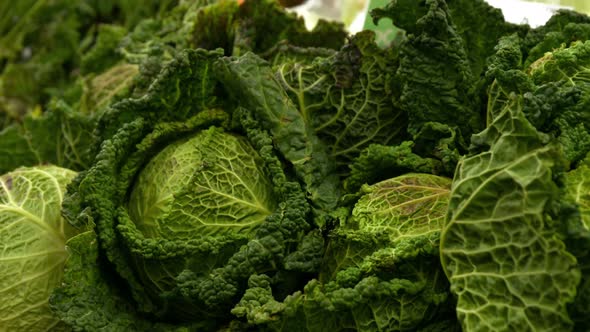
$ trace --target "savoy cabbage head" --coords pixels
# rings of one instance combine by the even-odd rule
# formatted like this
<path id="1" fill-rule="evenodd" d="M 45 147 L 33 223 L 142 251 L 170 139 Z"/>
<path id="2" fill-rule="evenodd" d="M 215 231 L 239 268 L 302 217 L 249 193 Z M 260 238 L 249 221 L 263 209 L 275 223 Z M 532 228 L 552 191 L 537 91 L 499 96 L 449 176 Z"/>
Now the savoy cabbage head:
<path id="1" fill-rule="evenodd" d="M 64 265 L 69 255 L 65 242 L 78 232 L 61 217 L 61 205 L 66 186 L 77 174 L 73 171 L 53 166 L 38 166 L 40 167 L 22 168 L 0 176 L 0 269 L 1 273 L 0 284 L 0 320 L 3 331 L 66 331 L 67 328 L 50 309 L 48 299 L 54 288 L 60 285 L 64 272 Z"/>
<path id="2" fill-rule="evenodd" d="M 80 315 L 92 315 L 94 323 L 109 329 L 156 328 L 152 320 L 169 322 L 178 328 L 189 327 L 208 330 L 221 327 L 231 320 L 231 309 L 248 288 L 247 282 L 251 275 L 263 273 L 272 277 L 273 290 L 286 295 L 300 287 L 318 267 L 323 251 L 322 242 L 307 234 L 311 229 L 311 204 L 306 197 L 325 184 L 312 177 L 315 171 L 330 164 L 306 160 L 307 153 L 321 158 L 323 151 L 314 149 L 316 138 L 304 127 L 299 115 L 273 76 L 269 65 L 250 53 L 237 59 L 222 57 L 219 51 L 187 50 L 169 64 L 143 97 L 126 99 L 115 105 L 101 120 L 101 135 L 107 136 L 92 167 L 76 178 L 64 202 L 64 214 L 71 223 L 77 225 L 96 224 L 95 230 L 75 245 L 92 247 L 71 260 L 64 285 L 56 291 L 50 302 L 61 318 L 74 327 L 82 328 L 89 323 L 79 319 Z M 239 85 L 242 98 L 235 98 L 224 90 Z M 270 138 L 280 136 L 292 144 L 277 144 Z M 303 187 L 295 179 L 309 179 L 309 186 Z M 98 308 L 87 303 L 108 303 Z M 104 252 L 105 261 L 94 261 Z M 223 93 L 227 98 L 215 98 Z M 71 306 L 72 301 L 83 305 Z"/>
<path id="3" fill-rule="evenodd" d="M 128 204 L 129 217 L 137 230 L 136 237 L 148 239 L 157 239 L 182 246 L 183 242 L 195 242 L 200 240 L 215 239 L 217 247 L 209 251 L 195 252 L 183 262 L 181 256 L 168 259 L 156 259 L 146 252 L 136 252 L 132 254 L 132 261 L 147 292 L 156 297 L 163 291 L 172 291 L 175 286 L 175 278 L 187 268 L 202 277 L 211 273 L 216 268 L 224 266 L 239 247 L 255 237 L 255 231 L 276 208 L 277 204 L 268 170 L 259 154 L 244 137 L 232 135 L 217 127 L 210 127 L 191 136 L 168 145 L 144 166 L 132 187 Z M 195 314 L 182 301 L 174 305 L 175 316 L 184 311 L 188 317 Z"/>

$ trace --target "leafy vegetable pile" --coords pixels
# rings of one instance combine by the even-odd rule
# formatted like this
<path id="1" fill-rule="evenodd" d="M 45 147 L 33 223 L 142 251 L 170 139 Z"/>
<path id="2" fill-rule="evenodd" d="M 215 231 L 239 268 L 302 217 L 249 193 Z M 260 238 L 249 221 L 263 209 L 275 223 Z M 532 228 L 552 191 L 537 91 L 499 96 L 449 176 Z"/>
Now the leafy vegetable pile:
<path id="1" fill-rule="evenodd" d="M 0 175 L 0 307 L 0 331 L 550 331 L 590 331 L 590 17 L 570 11 L 558 11 L 542 28 L 506 23 L 500 11 L 479 0 L 395 0 L 371 13 L 374 20 L 390 19 L 406 33 L 386 48 L 378 47 L 370 30 L 348 37 L 340 24 L 321 21 L 313 31 L 306 30 L 302 21 L 272 0 L 67 1 L 24 0 L 0 5 Z"/>

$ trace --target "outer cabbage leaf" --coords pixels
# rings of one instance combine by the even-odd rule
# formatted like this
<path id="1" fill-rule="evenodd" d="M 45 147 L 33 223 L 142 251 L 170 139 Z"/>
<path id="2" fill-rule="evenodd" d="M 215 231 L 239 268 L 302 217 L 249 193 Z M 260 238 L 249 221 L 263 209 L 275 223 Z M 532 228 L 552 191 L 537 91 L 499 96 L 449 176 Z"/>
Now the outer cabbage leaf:
<path id="1" fill-rule="evenodd" d="M 548 133 L 557 138 L 563 149 L 567 159 L 573 164 L 583 159 L 590 149 L 589 119 L 586 111 L 590 97 L 590 91 L 588 87 L 588 72 L 587 67 L 589 42 L 574 42 L 568 47 L 563 46 L 548 53 L 534 62 L 527 68 L 523 68 L 523 50 L 524 41 L 515 34 L 501 39 L 497 49 L 497 53 L 490 59 L 490 65 L 486 77 L 491 83 L 488 93 L 488 107 L 487 120 L 490 124 L 510 101 L 509 95 L 514 92 L 524 96 L 523 111 L 528 119 L 538 130 Z"/>
<path id="2" fill-rule="evenodd" d="M 307 123 L 281 86 L 268 63 L 251 53 L 241 57 L 225 58 L 219 64 L 220 80 L 231 89 L 231 94 L 243 101 L 243 106 L 254 111 L 256 117 L 264 127 L 269 128 L 274 143 L 283 156 L 293 165 L 298 176 L 304 184 L 309 196 L 316 207 L 330 210 L 334 207 L 339 196 L 339 185 L 334 162 L 329 156 L 326 147 L 316 134 L 313 127 Z"/>
<path id="3" fill-rule="evenodd" d="M 300 47 L 288 44 L 287 42 L 279 42 L 272 48 L 263 54 L 261 55 L 270 63 L 273 68 L 280 68 L 282 65 L 290 63 L 301 63 L 304 67 L 312 63 L 317 58 L 328 58 L 335 55 L 337 52 L 336 50 L 319 47 Z"/>
<path id="4" fill-rule="evenodd" d="M 108 110 L 109 106 L 130 95 L 134 91 L 138 79 L 146 77 L 145 73 L 141 72 L 136 64 L 120 63 L 99 74 L 86 76 L 79 81 L 77 86 L 70 91 L 71 94 L 65 98 L 71 101 L 78 112 L 88 115 L 100 115 Z"/>
<path id="5" fill-rule="evenodd" d="M 90 230 L 74 237 L 67 241 L 67 250 L 70 256 L 66 262 L 63 279 L 59 287 L 55 289 L 49 300 L 52 310 L 75 331 L 129 331 L 133 332 L 150 331 L 189 331 L 201 328 L 201 326 L 178 326 L 150 321 L 138 313 L 126 300 L 124 290 L 117 286 L 118 280 L 112 273 L 111 268 L 100 259 L 98 240 L 94 231 Z"/>
<path id="6" fill-rule="evenodd" d="M 587 46 L 585 42 L 571 42 L 578 39 L 586 39 L 587 24 L 566 22 L 571 19 L 583 19 L 583 17 L 566 15 L 562 12 L 557 14 L 548 24 L 546 37 L 529 51 L 527 62 L 533 62 L 525 70 L 523 56 L 526 52 L 525 45 L 536 32 L 534 31 L 524 40 L 515 35 L 501 39 L 496 54 L 491 59 L 487 76 L 494 79 L 489 92 L 488 115 L 488 123 L 492 122 L 511 101 L 510 92 L 516 92 L 524 95 L 523 111 L 528 121 L 541 131 L 547 132 L 556 137 L 573 169 L 566 176 L 567 201 L 577 202 L 577 207 L 570 207 L 574 217 L 571 221 L 561 223 L 567 230 L 566 244 L 569 251 L 577 257 L 582 274 L 582 281 L 578 287 L 575 300 L 568 308 L 569 315 L 575 323 L 574 330 L 586 330 L 588 325 L 588 306 L 590 295 L 590 283 L 586 277 L 589 269 L 587 261 L 590 235 L 587 225 L 583 193 L 586 164 L 581 160 L 588 152 L 590 137 L 586 112 L 588 102 L 587 71 Z M 574 216 L 582 215 L 582 222 Z M 567 220 L 568 212 L 561 215 Z M 566 20 L 557 24 L 558 20 Z"/>
<path id="7" fill-rule="evenodd" d="M 590 16 L 570 10 L 562 10 L 557 11 L 544 25 L 529 31 L 526 35 L 523 42 L 523 50 L 525 50 L 525 64 L 529 65 L 544 55 L 545 52 L 551 51 L 555 48 L 559 48 L 563 44 L 568 44 L 585 36 L 585 25 L 590 24 Z"/>
<path id="8" fill-rule="evenodd" d="M 563 168 L 563 159 L 557 145 L 547 144 L 547 137 L 539 133 L 526 119 L 522 111 L 522 97 L 513 97 L 510 103 L 486 130 L 472 138 L 472 154 L 461 161 L 456 170 L 446 222 L 441 238 L 441 262 L 451 285 L 452 292 L 458 297 L 457 314 L 464 330 L 504 331 L 508 330 L 531 331 L 572 331 L 573 325 L 567 311 L 567 305 L 573 301 L 580 278 L 580 271 L 575 257 L 567 251 L 559 230 L 564 222 L 555 210 L 560 191 L 553 179 L 554 174 Z"/>
<path id="9" fill-rule="evenodd" d="M 583 92 L 589 92 L 590 88 L 587 83 L 590 79 L 590 41 L 584 42 L 576 42 L 567 48 L 563 47 L 553 50 L 553 52 L 548 53 L 530 65 L 529 72 L 534 82 L 539 85 L 549 82 L 567 80 L 570 85 L 579 86 Z"/>
<path id="10" fill-rule="evenodd" d="M 487 66 L 487 58 L 494 53 L 494 49 L 502 36 L 513 34 L 523 36 L 530 31 L 530 26 L 510 23 L 505 20 L 501 10 L 494 7 L 484 0 L 446 0 L 448 5 L 452 21 L 463 40 L 473 75 L 477 78 L 484 73 Z"/>
<path id="11" fill-rule="evenodd" d="M 481 0 L 437 0 L 427 1 L 395 0 L 383 8 L 373 10 L 371 14 L 376 21 L 385 17 L 392 19 L 394 24 L 405 31 L 407 36 L 400 44 L 400 62 L 397 79 L 402 88 L 398 106 L 407 114 L 409 121 L 408 132 L 414 136 L 415 153 L 423 157 L 439 159 L 442 163 L 442 174 L 451 174 L 459 158 L 467 150 L 469 135 L 480 130 L 483 124 L 481 117 L 485 108 L 486 91 L 489 83 L 484 77 L 488 57 L 492 55 L 499 38 L 514 33 L 523 36 L 530 28 L 525 25 L 517 25 L 506 22 L 500 11 Z"/>
<path id="12" fill-rule="evenodd" d="M 182 1 L 176 6 L 159 17 L 150 17 L 145 19 L 129 34 L 122 41 L 119 50 L 128 63 L 139 65 L 148 78 L 155 76 L 164 66 L 186 48 L 214 50 L 221 48 L 225 55 L 239 55 L 251 51 L 261 55 L 270 50 L 280 43 L 290 43 L 301 46 L 310 46 L 314 44 L 325 46 L 326 39 L 337 49 L 344 41 L 345 34 L 342 25 L 322 22 L 319 27 L 329 27 L 320 31 L 309 32 L 305 27 L 303 20 L 292 13 L 285 12 L 275 0 L 246 1 L 241 4 L 232 0 L 200 0 L 198 1 Z M 151 80 L 144 78 L 140 78 L 134 94 L 139 97 L 148 90 Z M 265 33 L 256 33 L 262 29 Z M 272 31 L 267 30 L 272 25 Z"/>
<path id="13" fill-rule="evenodd" d="M 339 49 L 343 44 L 347 34 L 342 23 L 320 20 L 311 32 L 307 30 L 303 18 L 293 13 L 286 12 L 276 0 L 246 0 L 240 6 L 233 25 L 233 55 L 241 55 L 249 51 L 259 54 L 267 51 L 280 42 L 284 42 L 301 47 L 321 47 L 331 49 Z"/>
<path id="14" fill-rule="evenodd" d="M 557 49 L 534 62 L 529 68 L 529 73 L 533 81 L 538 87 L 534 94 L 540 98 L 546 105 L 550 105 L 550 115 L 544 125 L 538 128 L 544 131 L 554 133 L 563 148 L 567 159 L 574 163 L 584 158 L 590 150 L 590 117 L 586 111 L 590 104 L 590 89 L 589 85 L 590 77 L 590 41 L 573 43 L 570 47 Z"/>
<path id="15" fill-rule="evenodd" d="M 194 51 L 187 50 L 180 53 L 171 61 L 167 62 L 165 67 L 150 84 L 146 91 L 142 94 L 121 100 L 111 106 L 105 114 L 100 118 L 96 128 L 98 142 L 111 138 L 123 126 L 134 121 L 140 116 L 152 126 L 159 122 L 177 121 L 181 119 L 189 118 L 194 115 L 200 110 L 214 108 L 221 106 L 216 94 L 219 89 L 218 83 L 213 79 L 211 71 L 213 62 L 221 56 L 221 52 L 200 50 Z M 95 151 L 101 147 L 97 143 Z"/>
<path id="16" fill-rule="evenodd" d="M 551 52 L 562 47 L 564 45 L 569 46 L 576 41 L 584 41 L 589 39 L 590 35 L 590 19 L 585 23 L 568 23 L 563 27 L 558 27 L 558 31 L 550 31 L 545 34 L 544 39 L 534 46 L 528 51 L 528 55 L 525 62 L 525 67 L 529 66 L 534 62 L 543 57 L 547 52 Z"/>
<path id="17" fill-rule="evenodd" d="M 455 128 L 459 137 L 467 137 L 481 127 L 478 96 L 474 88 L 479 73 L 473 73 L 469 61 L 467 47 L 459 32 L 454 24 L 450 10 L 444 0 L 410 1 L 392 1 L 385 9 L 373 12 L 375 21 L 384 17 L 392 18 L 394 24 L 407 32 L 407 38 L 400 43 L 400 61 L 397 73 L 398 83 L 401 87 L 401 94 L 399 99 L 400 107 L 407 115 L 409 121 L 408 132 L 413 136 L 417 136 L 424 125 L 430 122 L 442 124 L 451 128 Z M 428 150 L 434 151 L 436 146 L 430 146 Z"/>
<path id="18" fill-rule="evenodd" d="M 495 49 L 495 53 L 488 59 L 488 67 L 485 76 L 488 83 L 488 99 L 486 113 L 486 127 L 490 125 L 499 115 L 510 101 L 510 97 L 511 93 L 525 94 L 534 90 L 534 85 L 531 79 L 523 70 L 523 61 L 522 38 L 515 34 L 512 34 L 499 39 Z M 528 119 L 533 123 L 539 122 L 529 116 Z"/>
<path id="19" fill-rule="evenodd" d="M 276 0 L 247 0 L 238 5 L 237 1 L 224 0 L 220 1 L 210 1 L 209 5 L 201 7 L 193 16 L 194 26 L 190 34 L 190 46 L 197 48 L 214 49 L 218 47 L 223 48 L 226 55 L 240 55 L 250 52 L 262 55 L 270 51 L 278 44 L 282 43 L 305 48 L 310 47 L 321 47 L 331 49 L 339 49 L 344 42 L 346 35 L 343 24 L 336 22 L 327 22 L 321 19 L 311 32 L 307 30 L 302 17 L 298 17 L 295 13 L 287 13 Z"/>
<path id="20" fill-rule="evenodd" d="M 248 289 L 238 304 L 233 308 L 231 312 L 238 317 L 246 317 L 248 322 L 253 325 L 264 324 L 277 320 L 278 316 L 285 308 L 285 304 L 277 301 L 272 294 L 271 279 L 266 275 L 252 275 L 248 281 Z"/>
<path id="21" fill-rule="evenodd" d="M 286 298 L 284 302 L 268 301 L 262 308 L 258 305 L 252 314 L 264 313 L 255 317 L 261 320 L 251 320 L 252 323 L 264 320 L 268 325 L 257 329 L 264 331 L 376 331 L 395 331 L 418 330 L 421 326 L 450 316 L 447 309 L 452 307 L 452 303 L 446 301 L 449 297 L 446 281 L 441 271 L 432 276 L 429 270 L 436 264 L 436 260 L 423 261 L 425 270 L 413 270 L 417 275 L 421 275 L 424 279 L 414 280 L 399 278 L 385 279 L 374 276 L 366 276 L 356 269 L 342 270 L 340 280 L 323 285 L 315 279 L 308 283 L 302 293 L 296 293 Z M 268 294 L 260 290 L 261 294 L 255 294 L 263 301 Z M 234 312 L 239 314 L 244 304 L 240 302 Z M 437 312 L 431 307 L 438 307 L 442 310 Z M 275 313 L 282 310 L 281 315 Z"/>
<path id="22" fill-rule="evenodd" d="M 0 270 L 2 275 L 0 283 L 0 323 L 3 331 L 67 331 L 66 327 L 50 310 L 48 300 L 53 289 L 61 284 L 64 265 L 68 257 L 65 242 L 77 232 L 61 217 L 60 209 L 66 186 L 77 174 L 73 171 L 53 166 L 41 166 L 34 168 L 21 168 L 0 177 Z"/>
<path id="23" fill-rule="evenodd" d="M 176 54 L 184 49 L 189 47 L 189 38 L 191 30 L 196 21 L 196 15 L 201 9 L 207 5 L 207 1 L 172 1 L 173 5 L 167 10 L 163 11 L 157 16 L 146 16 L 141 19 L 132 31 L 124 37 L 118 47 L 119 52 L 127 62 L 148 67 L 150 71 L 157 72 L 167 63 L 173 59 Z M 219 40 L 219 45 L 223 42 Z M 145 82 L 148 86 L 150 82 Z"/>
<path id="24" fill-rule="evenodd" d="M 588 258 L 588 252 L 590 240 L 590 168 L 588 162 L 588 156 L 586 159 L 579 164 L 577 168 L 568 172 L 565 177 L 565 181 L 568 198 L 575 202 L 577 206 L 577 210 L 581 217 L 581 229 L 577 230 L 578 235 L 585 237 L 586 251 L 582 257 L 578 257 L 580 268 L 582 272 L 582 279 L 578 288 L 575 301 L 568 309 L 575 323 L 575 330 L 587 330 L 590 326 L 590 261 Z"/>
<path id="25" fill-rule="evenodd" d="M 524 36 L 521 32 L 511 35 L 507 34 L 499 38 L 498 43 L 495 48 L 495 53 L 489 58 L 485 75 L 488 87 L 488 125 L 492 122 L 492 118 L 501 113 L 505 105 L 509 100 L 510 93 L 524 94 L 528 92 L 533 93 L 537 88 L 527 73 L 535 70 L 533 64 L 546 56 L 546 53 L 569 47 L 576 41 L 585 41 L 588 37 L 590 20 L 587 15 L 565 10 L 560 10 L 543 26 L 529 30 Z M 551 109 L 556 102 L 547 102 L 554 97 L 545 96 L 552 88 L 544 89 L 536 94 L 532 99 L 526 95 L 529 99 L 524 106 L 524 111 L 529 121 L 543 131 L 549 131 L 542 127 L 547 125 L 546 121 L 552 121 L 560 110 L 556 111 Z M 533 112 L 528 111 L 529 103 L 533 103 Z M 571 97 L 561 96 L 560 99 L 571 99 Z M 560 89 L 556 86 L 553 90 Z"/>
<path id="26" fill-rule="evenodd" d="M 445 0 L 456 31 L 462 39 L 473 74 L 477 77 L 485 71 L 487 57 L 492 54 L 499 38 L 509 34 L 516 33 L 523 35 L 530 30 L 527 25 L 518 25 L 506 22 L 500 9 L 494 7 L 482 0 Z M 414 33 L 414 25 L 420 17 L 426 14 L 426 10 L 418 2 L 409 0 L 397 0 L 391 2 L 383 8 L 376 9 L 371 12 L 372 16 L 377 19 L 388 17 L 392 19 L 394 24 L 410 33 Z M 474 17 L 479 18 L 474 21 Z"/>
<path id="27" fill-rule="evenodd" d="M 277 74 L 307 124 L 312 127 L 321 140 L 328 148 L 328 153 L 335 161 L 339 175 L 344 176 L 348 174 L 350 161 L 357 157 L 362 149 L 373 143 L 386 145 L 398 143 L 405 137 L 406 115 L 391 103 L 396 99 L 395 88 L 391 82 L 397 68 L 397 55 L 393 49 L 381 50 L 374 42 L 374 33 L 366 30 L 350 38 L 349 43 L 337 53 L 327 58 L 320 58 L 312 62 L 306 59 L 300 62 L 286 61 L 277 65 Z"/>

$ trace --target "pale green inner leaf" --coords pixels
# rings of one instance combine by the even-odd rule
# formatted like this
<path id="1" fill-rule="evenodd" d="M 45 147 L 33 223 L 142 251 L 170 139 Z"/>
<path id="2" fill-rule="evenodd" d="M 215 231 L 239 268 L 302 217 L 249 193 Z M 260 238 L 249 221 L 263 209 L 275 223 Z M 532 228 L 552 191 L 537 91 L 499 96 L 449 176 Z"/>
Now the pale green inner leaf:
<path id="1" fill-rule="evenodd" d="M 63 268 L 67 255 L 65 242 L 74 232 L 60 215 L 61 203 L 67 183 L 75 176 L 75 172 L 52 166 L 32 168 L 23 168 L 0 177 L 0 300 L 0 331 L 55 331 L 61 329 L 59 321 L 52 313 L 48 304 L 48 298 L 54 288 L 60 284 L 63 273 Z"/>
<path id="2" fill-rule="evenodd" d="M 225 133 L 220 129 L 212 127 L 191 137 L 169 145 L 151 160 L 141 172 L 132 192 L 129 205 L 129 213 L 140 231 L 148 237 L 187 238 L 235 231 L 248 232 L 252 230 L 274 211 L 276 204 L 271 183 L 261 158 L 244 138 Z"/>

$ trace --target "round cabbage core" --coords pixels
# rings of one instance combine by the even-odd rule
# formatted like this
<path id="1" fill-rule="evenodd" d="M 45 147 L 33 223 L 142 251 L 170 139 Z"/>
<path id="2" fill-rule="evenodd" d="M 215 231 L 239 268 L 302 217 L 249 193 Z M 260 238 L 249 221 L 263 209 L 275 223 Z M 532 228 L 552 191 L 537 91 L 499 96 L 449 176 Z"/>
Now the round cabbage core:
<path id="1" fill-rule="evenodd" d="M 76 174 L 72 171 L 54 166 L 44 166 L 32 168 L 22 168 L 0 176 L 0 331 L 62 331 L 64 327 L 50 309 L 48 299 L 54 288 L 61 283 L 65 261 L 68 256 L 65 243 L 76 232 L 61 216 L 61 205 L 66 186 Z"/>
<path id="2" fill-rule="evenodd" d="M 132 190 L 129 202 L 129 214 L 139 230 L 147 237 L 154 238 L 158 237 L 172 240 L 193 239 L 197 237 L 221 235 L 236 232 L 243 234 L 251 233 L 275 208 L 276 204 L 273 194 L 273 188 L 264 166 L 263 160 L 244 138 L 229 134 L 218 128 L 212 127 L 192 136 L 169 145 L 154 157 L 140 173 Z"/>

